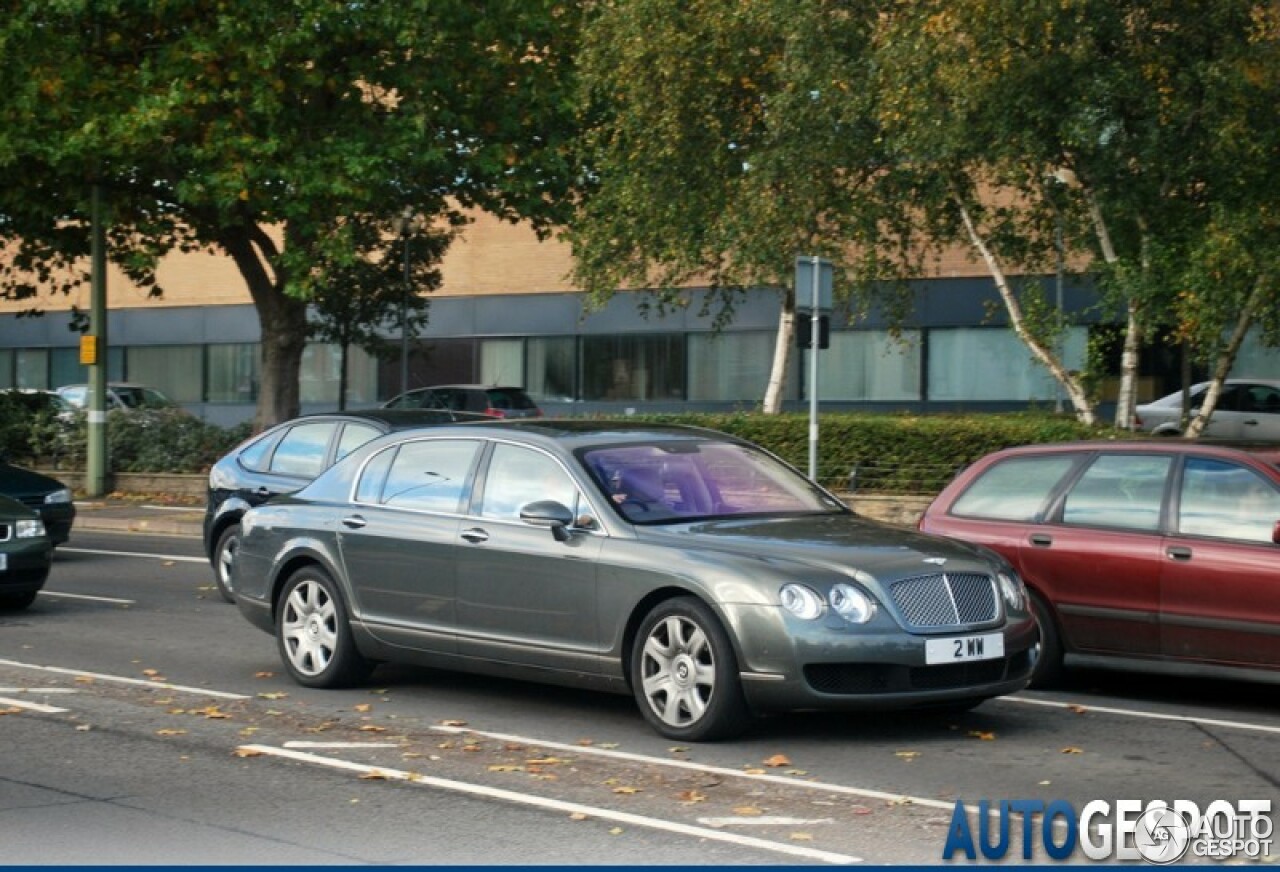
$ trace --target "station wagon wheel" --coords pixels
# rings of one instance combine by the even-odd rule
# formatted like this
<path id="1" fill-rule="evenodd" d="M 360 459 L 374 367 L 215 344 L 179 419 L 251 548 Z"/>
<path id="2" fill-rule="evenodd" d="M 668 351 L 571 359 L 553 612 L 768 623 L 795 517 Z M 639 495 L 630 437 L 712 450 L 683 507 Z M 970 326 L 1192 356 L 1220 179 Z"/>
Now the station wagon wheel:
<path id="1" fill-rule="evenodd" d="M 37 596 L 37 591 L 31 591 L 18 594 L 7 594 L 0 597 L 0 610 L 21 610 L 26 608 L 33 604 Z"/>
<path id="2" fill-rule="evenodd" d="M 644 619 L 634 642 L 630 667 L 633 692 L 645 719 L 664 737 L 687 741 L 706 741 L 727 738 L 744 731 L 752 721 L 742 692 L 736 658 L 729 638 L 715 614 L 703 603 L 687 596 L 661 602 Z"/>
<path id="3" fill-rule="evenodd" d="M 242 532 L 239 524 L 233 524 L 220 534 L 213 552 L 213 565 L 216 583 L 220 594 L 228 602 L 234 602 L 234 584 L 231 572 L 235 556 L 240 544 Z"/>
<path id="4" fill-rule="evenodd" d="M 373 665 L 360 654 L 355 645 L 346 610 L 334 581 L 320 567 L 310 566 L 297 571 L 285 584 L 276 612 L 276 636 L 283 662 L 293 679 L 306 686 L 328 688 L 344 687 L 359 683 L 368 675 Z"/>
<path id="5" fill-rule="evenodd" d="M 1063 649 L 1060 636 L 1052 612 L 1043 598 L 1037 592 L 1028 590 L 1032 613 L 1036 620 L 1040 635 L 1039 655 L 1035 664 L 1029 686 L 1033 688 L 1051 687 L 1061 681 L 1064 669 L 1063 662 Z"/>

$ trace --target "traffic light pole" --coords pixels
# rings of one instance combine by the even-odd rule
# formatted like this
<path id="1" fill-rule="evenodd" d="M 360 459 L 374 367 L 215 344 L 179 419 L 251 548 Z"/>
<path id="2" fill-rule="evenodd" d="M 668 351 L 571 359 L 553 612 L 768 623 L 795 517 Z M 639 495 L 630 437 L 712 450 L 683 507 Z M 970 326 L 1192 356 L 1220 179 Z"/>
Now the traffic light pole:
<path id="1" fill-rule="evenodd" d="M 106 495 L 107 466 L 106 413 L 107 361 L 106 247 L 101 185 L 94 184 L 91 194 L 91 304 L 89 343 L 82 342 L 82 362 L 89 365 L 89 393 L 87 407 L 87 440 L 85 490 L 87 496 L 96 498 Z"/>

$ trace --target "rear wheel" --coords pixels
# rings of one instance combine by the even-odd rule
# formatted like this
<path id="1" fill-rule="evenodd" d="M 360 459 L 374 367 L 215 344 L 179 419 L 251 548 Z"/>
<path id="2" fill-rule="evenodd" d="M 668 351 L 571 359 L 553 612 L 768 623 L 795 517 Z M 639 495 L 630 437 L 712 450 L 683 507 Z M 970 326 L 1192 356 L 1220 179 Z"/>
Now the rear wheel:
<path id="1" fill-rule="evenodd" d="M 362 682 L 374 666 L 356 649 L 345 606 L 335 583 L 325 571 L 314 565 L 295 571 L 283 588 L 276 616 L 277 641 L 284 665 L 295 681 L 309 687 L 332 688 L 347 687 Z"/>
<path id="2" fill-rule="evenodd" d="M 228 602 L 234 602 L 234 583 L 232 572 L 235 557 L 240 545 L 242 532 L 239 524 L 233 524 L 221 533 L 214 548 L 213 563 L 216 583 L 220 594 Z"/>
<path id="3" fill-rule="evenodd" d="M 1051 687 L 1061 681 L 1064 669 L 1062 645 L 1052 612 L 1043 598 L 1035 591 L 1028 591 L 1033 615 L 1036 620 L 1040 635 L 1040 649 L 1032 674 L 1029 686 L 1035 688 Z"/>
<path id="4" fill-rule="evenodd" d="M 729 638 L 715 614 L 703 602 L 686 596 L 661 602 L 644 618 L 632 648 L 631 677 L 633 691 L 644 718 L 664 737 L 686 741 L 710 741 L 735 736 L 750 726 L 751 718 L 741 688 L 736 658 Z"/>

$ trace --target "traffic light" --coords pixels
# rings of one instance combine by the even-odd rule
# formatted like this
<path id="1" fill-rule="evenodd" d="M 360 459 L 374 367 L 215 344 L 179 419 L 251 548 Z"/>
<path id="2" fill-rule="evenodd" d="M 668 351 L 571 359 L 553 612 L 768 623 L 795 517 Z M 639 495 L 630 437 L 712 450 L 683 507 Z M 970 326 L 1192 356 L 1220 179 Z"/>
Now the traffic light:
<path id="1" fill-rule="evenodd" d="M 812 324 L 811 317 L 802 313 L 797 315 L 796 324 L 796 344 L 799 349 L 810 349 L 812 344 Z M 828 315 L 822 315 L 819 319 L 819 350 L 829 348 L 830 328 L 830 320 Z"/>

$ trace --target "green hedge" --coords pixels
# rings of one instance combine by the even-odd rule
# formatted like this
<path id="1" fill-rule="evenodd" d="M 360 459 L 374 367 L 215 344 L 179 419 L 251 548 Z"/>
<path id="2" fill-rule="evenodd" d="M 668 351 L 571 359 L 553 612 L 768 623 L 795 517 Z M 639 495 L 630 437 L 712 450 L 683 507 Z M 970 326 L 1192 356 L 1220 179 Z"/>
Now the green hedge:
<path id="1" fill-rule="evenodd" d="M 856 469 L 856 486 L 858 490 L 904 493 L 934 493 L 947 483 L 960 469 L 989 452 L 1014 445 L 1098 438 L 1123 438 L 1127 435 L 1112 428 L 1089 427 L 1068 416 L 1041 412 L 987 414 L 929 414 L 822 413 L 819 421 L 818 479 L 825 485 L 841 491 L 849 486 L 851 473 Z M 809 419 L 807 414 L 764 415 L 757 413 L 728 413 L 720 414 L 633 415 L 632 420 L 689 424 L 712 428 L 761 444 L 805 472 L 808 468 L 809 442 Z"/>

